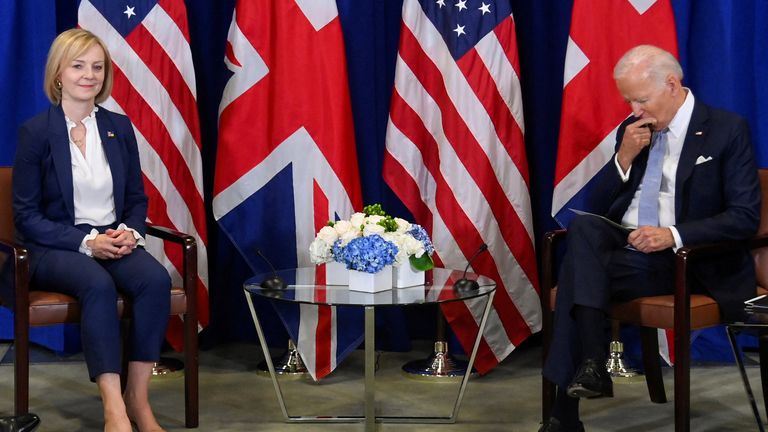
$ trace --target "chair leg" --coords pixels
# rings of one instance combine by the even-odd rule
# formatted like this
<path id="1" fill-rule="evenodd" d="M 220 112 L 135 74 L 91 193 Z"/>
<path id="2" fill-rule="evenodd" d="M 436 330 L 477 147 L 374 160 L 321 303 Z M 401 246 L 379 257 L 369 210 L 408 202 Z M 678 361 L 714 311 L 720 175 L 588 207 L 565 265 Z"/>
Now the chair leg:
<path id="1" fill-rule="evenodd" d="M 674 394 L 675 432 L 690 432 L 690 331 L 682 332 L 675 331 L 675 350 L 674 381 Z"/>
<path id="2" fill-rule="evenodd" d="M 14 345 L 15 352 L 14 367 L 14 393 L 15 415 L 20 416 L 28 413 L 29 409 L 29 323 L 27 317 L 22 317 L 25 319 L 16 319 L 14 325 L 15 340 Z"/>
<path id="3" fill-rule="evenodd" d="M 184 322 L 185 356 L 185 424 L 186 428 L 197 428 L 199 424 L 199 385 L 198 380 L 199 364 L 198 349 L 197 320 L 189 319 L 189 316 L 185 316 Z"/>
<path id="4" fill-rule="evenodd" d="M 552 409 L 554 405 L 556 394 L 556 387 L 557 386 L 542 376 L 542 421 L 545 422 L 551 417 Z"/>
<path id="5" fill-rule="evenodd" d="M 641 340 L 644 366 L 648 390 L 651 401 L 655 403 L 666 403 L 667 401 L 658 353 L 659 351 L 658 342 L 657 329 L 648 327 L 641 327 Z"/>

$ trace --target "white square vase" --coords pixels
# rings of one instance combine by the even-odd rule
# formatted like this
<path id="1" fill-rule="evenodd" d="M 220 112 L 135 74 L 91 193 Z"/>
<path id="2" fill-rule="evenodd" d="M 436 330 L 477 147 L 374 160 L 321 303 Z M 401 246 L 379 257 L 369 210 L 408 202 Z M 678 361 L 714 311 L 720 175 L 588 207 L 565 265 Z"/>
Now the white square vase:
<path id="1" fill-rule="evenodd" d="M 361 304 L 372 305 L 379 304 L 392 304 L 392 295 L 390 291 L 381 291 L 373 293 L 350 290 L 346 292 L 349 294 L 349 302 L 353 304 Z"/>
<path id="2" fill-rule="evenodd" d="M 402 288 L 416 286 L 425 284 L 425 272 L 413 269 L 410 263 L 406 262 L 398 267 L 393 267 L 393 286 L 397 288 Z"/>
<path id="3" fill-rule="evenodd" d="M 392 288 L 392 271 L 389 267 L 391 266 L 386 266 L 380 271 L 374 274 L 353 270 L 349 270 L 349 290 L 354 291 L 367 292 L 372 293 L 387 290 Z"/>
<path id="4" fill-rule="evenodd" d="M 349 270 L 347 269 L 345 264 L 334 261 L 325 264 L 326 272 L 326 285 L 349 285 Z"/>
<path id="5" fill-rule="evenodd" d="M 401 288 L 393 290 L 395 303 L 400 304 L 425 303 L 426 294 L 426 288 L 422 285 L 410 287 Z"/>

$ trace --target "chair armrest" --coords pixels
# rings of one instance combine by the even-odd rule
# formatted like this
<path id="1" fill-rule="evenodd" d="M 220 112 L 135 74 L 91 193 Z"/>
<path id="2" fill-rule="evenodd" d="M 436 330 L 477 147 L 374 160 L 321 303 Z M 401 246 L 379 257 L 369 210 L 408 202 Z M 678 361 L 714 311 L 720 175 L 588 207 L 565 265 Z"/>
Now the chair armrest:
<path id="1" fill-rule="evenodd" d="M 729 240 L 693 246 L 686 246 L 679 249 L 675 254 L 679 257 L 685 256 L 689 259 L 697 259 L 716 256 L 746 250 L 752 250 L 764 247 L 768 247 L 768 234 L 764 234 L 745 240 Z"/>
<path id="2" fill-rule="evenodd" d="M 724 255 L 746 250 L 753 250 L 765 247 L 768 247 L 768 234 L 762 234 L 746 240 L 729 240 L 692 246 L 687 246 L 679 248 L 675 255 L 677 276 L 683 279 L 678 282 L 686 282 L 687 277 L 686 273 L 690 262 L 705 258 L 710 258 Z M 680 288 L 684 288 L 689 292 L 689 288 L 682 287 L 678 284 L 676 291 Z"/>
<path id="3" fill-rule="evenodd" d="M 149 223 L 146 223 L 146 234 L 160 239 L 178 244 L 182 247 L 182 289 L 186 292 L 187 312 L 187 318 L 197 323 L 197 245 L 196 240 L 193 236 L 165 227 Z"/>
<path id="4" fill-rule="evenodd" d="M 147 234 L 161 239 L 184 245 L 188 243 L 196 248 L 196 241 L 193 236 L 162 226 L 149 223 L 146 223 Z"/>
<path id="5" fill-rule="evenodd" d="M 683 327 L 684 323 L 690 324 L 690 297 L 691 289 L 688 277 L 688 272 L 690 263 L 699 259 L 716 257 L 741 251 L 758 249 L 764 247 L 768 247 L 768 235 L 759 235 L 746 240 L 731 240 L 685 247 L 678 249 L 675 255 L 675 289 L 674 293 L 675 307 L 675 333 L 690 332 L 690 328 Z"/>

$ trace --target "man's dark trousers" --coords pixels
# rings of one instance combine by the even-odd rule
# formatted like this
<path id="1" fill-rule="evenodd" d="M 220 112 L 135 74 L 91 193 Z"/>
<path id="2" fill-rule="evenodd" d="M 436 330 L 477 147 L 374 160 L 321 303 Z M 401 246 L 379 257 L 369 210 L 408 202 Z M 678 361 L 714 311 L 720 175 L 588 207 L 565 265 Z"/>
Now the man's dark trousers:
<path id="1" fill-rule="evenodd" d="M 594 215 L 579 215 L 574 218 L 568 229 L 566 253 L 560 270 L 556 302 L 552 341 L 543 371 L 545 377 L 563 389 L 569 385 L 582 359 L 581 338 L 571 312 L 574 306 L 579 305 L 601 310 L 608 314 L 612 302 L 626 301 L 640 297 L 669 294 L 673 292 L 674 255 L 671 249 L 648 254 L 627 247 L 628 230 L 619 228 Z M 603 350 L 607 350 L 607 338 L 596 338 L 605 341 Z M 594 330 L 605 333 L 604 327 Z"/>

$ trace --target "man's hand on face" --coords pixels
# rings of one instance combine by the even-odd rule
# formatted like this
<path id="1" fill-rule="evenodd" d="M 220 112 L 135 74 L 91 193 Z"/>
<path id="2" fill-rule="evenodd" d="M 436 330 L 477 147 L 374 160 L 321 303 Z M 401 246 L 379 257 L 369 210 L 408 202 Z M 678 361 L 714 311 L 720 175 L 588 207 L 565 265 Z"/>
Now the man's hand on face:
<path id="1" fill-rule="evenodd" d="M 635 122 L 626 126 L 620 147 L 617 156 L 618 162 L 624 172 L 628 170 L 635 158 L 643 149 L 651 144 L 652 134 L 652 128 L 658 121 L 654 118 L 643 118 Z"/>
<path id="2" fill-rule="evenodd" d="M 628 244 L 641 252 L 648 253 L 660 251 L 675 246 L 675 241 L 670 229 L 665 227 L 659 227 L 643 226 L 631 232 L 628 236 Z"/>

